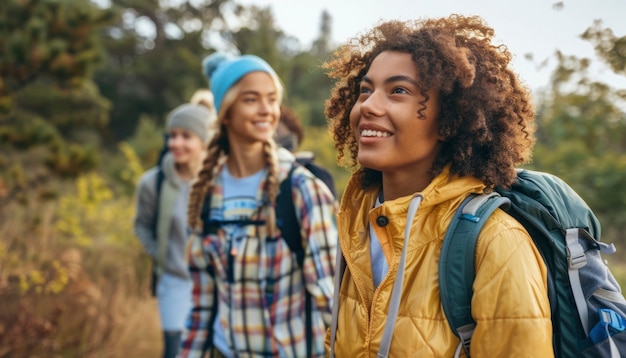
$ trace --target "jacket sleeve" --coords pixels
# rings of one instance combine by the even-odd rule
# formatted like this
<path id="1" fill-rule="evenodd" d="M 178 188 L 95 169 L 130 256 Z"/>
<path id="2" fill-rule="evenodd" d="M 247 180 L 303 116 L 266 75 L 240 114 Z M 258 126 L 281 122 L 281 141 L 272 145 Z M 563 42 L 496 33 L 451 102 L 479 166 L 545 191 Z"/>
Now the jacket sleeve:
<path id="1" fill-rule="evenodd" d="M 338 235 L 336 223 L 337 203 L 329 189 L 320 179 L 303 176 L 304 180 L 299 181 L 294 187 L 299 189 L 293 195 L 297 215 L 300 222 L 301 233 L 305 247 L 304 270 L 307 289 L 314 299 L 318 310 L 322 313 L 325 324 L 330 326 L 331 316 L 331 307 L 334 285 L 334 268 Z"/>
<path id="2" fill-rule="evenodd" d="M 154 230 L 154 224 L 156 220 L 157 205 L 156 192 L 156 179 L 152 172 L 147 172 L 139 180 L 136 190 L 136 201 L 134 223 L 134 230 L 135 234 L 143 246 L 145 250 L 151 257 L 156 258 L 157 250 L 157 245 L 156 234 Z"/>
<path id="3" fill-rule="evenodd" d="M 476 277 L 474 283 L 474 295 L 472 301 L 472 313 L 476 322 L 476 327 L 472 338 L 470 352 L 472 357 L 553 357 L 551 316 L 547 290 L 547 270 L 545 264 L 526 230 L 514 220 L 499 210 L 488 221 L 477 243 L 476 254 Z"/>
<path id="4" fill-rule="evenodd" d="M 204 255 L 202 248 L 202 240 L 193 234 L 190 239 L 190 245 L 187 255 L 189 262 L 189 269 L 191 276 L 193 286 L 192 291 L 192 308 L 187 320 L 186 327 L 183 333 L 181 343 L 181 358 L 198 358 L 203 357 L 206 349 L 211 349 L 213 337 L 210 336 L 213 332 L 211 325 L 213 324 L 216 293 L 215 281 L 213 271 L 209 261 L 208 255 Z"/>

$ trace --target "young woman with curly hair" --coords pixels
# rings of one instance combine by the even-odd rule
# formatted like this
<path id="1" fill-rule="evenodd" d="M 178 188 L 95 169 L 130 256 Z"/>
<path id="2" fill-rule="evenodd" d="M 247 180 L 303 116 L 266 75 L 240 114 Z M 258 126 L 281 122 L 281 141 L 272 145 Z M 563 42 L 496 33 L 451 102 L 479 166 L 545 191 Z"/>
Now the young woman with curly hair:
<path id="1" fill-rule="evenodd" d="M 190 194 L 188 213 L 189 226 L 194 230 L 188 254 L 193 287 L 193 305 L 187 329 L 183 336 L 182 357 L 220 356 L 229 357 L 320 357 L 324 355 L 324 335 L 330 320 L 334 264 L 337 240 L 335 200 L 326 185 L 301 166 L 294 167 L 295 157 L 287 149 L 278 148 L 273 139 L 279 120 L 283 87 L 274 70 L 261 58 L 251 55 L 232 57 L 217 53 L 206 58 L 203 64 L 213 94 L 219 127 L 208 146 L 206 159 Z M 286 236 L 292 231 L 281 232 L 281 226 L 275 212 L 282 180 L 291 180 L 291 192 L 285 193 L 293 203 L 293 220 L 298 220 L 299 231 L 296 238 Z M 301 242 L 304 252 L 292 250 L 291 242 Z M 204 210 L 205 202 L 210 210 Z"/>
<path id="2" fill-rule="evenodd" d="M 510 186 L 516 178 L 515 167 L 529 160 L 534 140 L 534 111 L 529 93 L 509 66 L 511 55 L 506 47 L 492 43 L 494 31 L 479 18 L 454 15 L 446 18 L 383 22 L 342 46 L 324 66 L 337 81 L 326 104 L 326 112 L 340 160 L 354 171 L 343 196 L 338 217 L 340 247 L 347 267 L 337 283 L 334 317 L 337 323 L 326 340 L 332 356 L 343 357 L 410 357 L 449 357 L 471 353 L 471 357 L 549 357 L 553 355 L 550 310 L 547 293 L 546 267 L 523 226 L 499 208 L 487 221 L 478 239 L 472 312 L 476 325 L 468 352 L 463 352 L 443 313 L 438 282 L 438 261 L 448 224 L 462 201 L 471 194 L 489 192 L 496 186 Z M 389 309 L 393 291 L 401 295 L 397 312 Z"/>

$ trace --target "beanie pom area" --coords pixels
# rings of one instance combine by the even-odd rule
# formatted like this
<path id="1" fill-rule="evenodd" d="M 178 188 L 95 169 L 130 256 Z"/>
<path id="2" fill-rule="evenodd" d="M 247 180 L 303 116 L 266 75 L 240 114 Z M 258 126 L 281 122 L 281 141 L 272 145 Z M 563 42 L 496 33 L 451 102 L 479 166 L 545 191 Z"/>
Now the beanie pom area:
<path id="1" fill-rule="evenodd" d="M 216 52 L 208 56 L 203 59 L 202 66 L 204 75 L 210 80 L 213 74 L 219 66 L 221 64 L 226 62 L 232 58 L 227 55 L 219 52 Z"/>

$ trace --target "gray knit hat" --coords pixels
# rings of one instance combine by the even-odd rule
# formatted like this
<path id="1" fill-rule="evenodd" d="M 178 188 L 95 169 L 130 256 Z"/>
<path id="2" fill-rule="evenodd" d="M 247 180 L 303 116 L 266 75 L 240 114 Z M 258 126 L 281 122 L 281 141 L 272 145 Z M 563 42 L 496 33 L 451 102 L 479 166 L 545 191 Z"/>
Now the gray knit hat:
<path id="1" fill-rule="evenodd" d="M 214 116 L 213 112 L 209 110 L 206 106 L 193 104 L 184 104 L 177 107 L 168 114 L 166 128 L 168 131 L 173 128 L 180 128 L 188 130 L 194 133 L 200 137 L 204 143 L 208 143 L 209 139 L 209 124 Z"/>

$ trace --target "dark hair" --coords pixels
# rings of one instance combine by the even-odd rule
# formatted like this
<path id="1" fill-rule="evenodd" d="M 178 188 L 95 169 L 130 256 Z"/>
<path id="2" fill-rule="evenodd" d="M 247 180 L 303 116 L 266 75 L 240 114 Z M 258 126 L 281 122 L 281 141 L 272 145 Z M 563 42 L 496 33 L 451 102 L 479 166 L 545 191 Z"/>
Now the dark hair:
<path id="1" fill-rule="evenodd" d="M 378 185 L 382 179 L 381 173 L 375 170 L 359 167 L 357 162 L 358 146 L 350 126 L 349 114 L 359 95 L 359 84 L 375 57 L 385 51 L 396 51 L 410 54 L 418 69 L 418 82 L 423 91 L 434 89 L 439 91 L 441 109 L 438 117 L 439 133 L 446 139 L 431 169 L 431 175 L 438 175 L 447 164 L 452 174 L 477 177 L 489 187 L 511 185 L 516 177 L 515 167 L 530 160 L 534 139 L 534 111 L 529 90 L 521 84 L 517 76 L 509 67 L 511 55 L 505 45 L 495 45 L 491 42 L 495 32 L 483 22 L 481 18 L 453 15 L 446 18 L 383 22 L 339 48 L 323 67 L 328 70 L 329 76 L 337 81 L 326 104 L 325 111 L 338 153 L 338 162 L 354 170 L 364 188 Z"/>
<path id="2" fill-rule="evenodd" d="M 304 138 L 304 132 L 303 127 L 300 122 L 294 111 L 285 105 L 281 104 L 281 110 L 280 123 L 283 123 L 290 133 L 296 135 L 298 145 L 301 144 Z M 294 151 L 297 148 L 293 148 Z"/>

